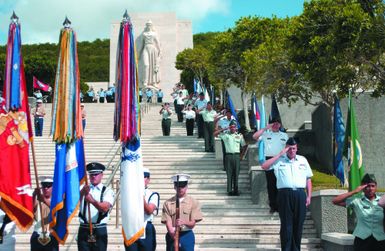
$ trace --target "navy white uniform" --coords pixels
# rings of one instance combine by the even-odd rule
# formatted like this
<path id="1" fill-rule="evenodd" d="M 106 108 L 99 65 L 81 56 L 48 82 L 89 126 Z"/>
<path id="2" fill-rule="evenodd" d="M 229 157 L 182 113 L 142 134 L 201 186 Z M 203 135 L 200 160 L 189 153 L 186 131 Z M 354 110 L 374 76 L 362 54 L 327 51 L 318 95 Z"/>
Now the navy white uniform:
<path id="1" fill-rule="evenodd" d="M 264 131 L 262 135 L 258 138 L 264 142 L 265 152 L 266 159 L 269 159 L 278 154 L 285 146 L 289 136 L 285 133 L 280 131 L 276 132 L 270 131 Z M 277 195 L 276 176 L 271 168 L 265 171 L 266 178 L 268 195 L 269 200 L 269 204 L 271 211 L 278 211 L 277 200 Z"/>
<path id="2" fill-rule="evenodd" d="M 303 225 L 306 214 L 306 194 L 305 189 L 307 185 L 307 180 L 314 175 L 305 157 L 298 155 L 293 159 L 291 161 L 286 155 L 282 155 L 270 168 L 273 169 L 277 179 L 278 197 L 278 209 L 281 222 L 280 238 L 281 240 L 281 249 L 284 251 L 300 250 Z"/>
<path id="3" fill-rule="evenodd" d="M 87 204 L 84 199 L 80 202 L 79 217 L 80 225 L 78 235 L 78 250 L 84 250 L 101 251 L 107 249 L 108 238 L 107 233 L 107 224 L 109 220 L 109 211 L 105 214 L 101 212 L 90 203 L 91 221 L 93 225 L 93 230 L 96 237 L 96 243 L 90 245 L 89 241 L 88 243 L 89 227 L 88 208 Z M 101 183 L 97 184 L 99 185 L 94 186 L 90 183 L 90 193 L 94 199 L 100 202 L 107 202 L 113 205 L 114 201 L 114 192 L 110 188 L 106 187 Z"/>
<path id="4" fill-rule="evenodd" d="M 0 251 L 14 251 L 15 249 L 15 244 L 16 240 L 15 235 L 15 227 L 16 229 L 15 223 L 9 220 L 9 223 L 4 224 L 4 219 L 6 215 L 0 208 L 0 224 L 1 236 L 0 247 Z"/>

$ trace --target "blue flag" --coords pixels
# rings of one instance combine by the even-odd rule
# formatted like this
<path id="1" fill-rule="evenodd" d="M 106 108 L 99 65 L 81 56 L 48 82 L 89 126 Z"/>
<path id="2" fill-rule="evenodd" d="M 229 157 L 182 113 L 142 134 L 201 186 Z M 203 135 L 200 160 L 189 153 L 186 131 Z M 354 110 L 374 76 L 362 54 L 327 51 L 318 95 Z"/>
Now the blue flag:
<path id="1" fill-rule="evenodd" d="M 232 101 L 230 96 L 228 92 L 227 93 L 228 108 L 231 110 L 232 115 L 234 118 L 236 120 L 238 129 L 240 128 L 240 124 L 238 120 L 237 114 L 236 113 L 235 108 Z"/>
<path id="2" fill-rule="evenodd" d="M 266 117 L 264 101 L 264 97 L 263 95 L 261 99 L 260 114 L 260 128 L 265 128 L 266 126 Z M 260 164 L 264 163 L 265 161 L 264 141 L 262 140 L 260 140 L 258 144 L 258 159 Z"/>
<path id="3" fill-rule="evenodd" d="M 340 106 L 339 100 L 336 96 L 334 104 L 334 146 L 333 153 L 334 151 L 333 158 L 333 171 L 335 175 L 340 181 L 343 186 L 345 182 L 344 171 L 343 158 L 343 153 L 345 134 L 345 128 L 342 114 Z"/>
<path id="4" fill-rule="evenodd" d="M 83 183 L 85 176 L 84 147 L 82 138 L 71 144 L 56 144 L 56 155 L 53 187 L 50 210 L 50 226 L 52 230 L 52 235 L 57 239 L 60 244 L 64 244 L 68 235 L 68 226 L 71 220 L 75 215 L 79 205 L 80 193 L 80 185 Z"/>

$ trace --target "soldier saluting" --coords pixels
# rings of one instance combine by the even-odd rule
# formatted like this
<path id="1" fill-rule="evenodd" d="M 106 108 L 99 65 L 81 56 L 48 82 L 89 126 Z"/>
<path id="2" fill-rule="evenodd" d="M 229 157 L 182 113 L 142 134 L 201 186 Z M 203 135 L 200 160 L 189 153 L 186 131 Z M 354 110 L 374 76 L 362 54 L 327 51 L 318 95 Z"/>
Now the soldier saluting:
<path id="1" fill-rule="evenodd" d="M 194 251 L 195 241 L 195 236 L 192 229 L 195 227 L 196 223 L 202 220 L 202 215 L 199 202 L 187 194 L 188 186 L 188 182 L 191 176 L 187 174 L 178 174 L 171 177 L 174 184 L 174 188 L 176 191 L 176 195 L 166 201 L 163 206 L 161 222 L 166 225 L 167 230 L 166 239 L 166 250 L 171 251 L 175 250 L 174 246 L 174 242 L 179 243 L 176 248 L 181 248 L 181 250 L 190 251 Z M 180 207 L 176 207 L 178 203 Z M 175 238 L 179 236 L 179 238 Z"/>

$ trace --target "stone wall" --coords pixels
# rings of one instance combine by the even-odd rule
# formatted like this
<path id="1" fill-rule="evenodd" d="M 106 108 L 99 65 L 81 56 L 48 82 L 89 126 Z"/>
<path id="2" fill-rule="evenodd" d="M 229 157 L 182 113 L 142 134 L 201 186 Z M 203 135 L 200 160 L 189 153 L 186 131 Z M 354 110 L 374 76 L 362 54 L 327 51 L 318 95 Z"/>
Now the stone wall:
<path id="1" fill-rule="evenodd" d="M 141 34 L 147 21 L 151 19 L 153 26 L 159 37 L 161 49 L 161 54 L 160 71 L 161 77 L 160 88 L 165 93 L 164 101 L 171 101 L 171 97 L 170 94 L 174 85 L 180 81 L 180 72 L 175 67 L 176 55 L 184 49 L 193 47 L 192 24 L 190 20 L 181 20 L 177 19 L 176 14 L 171 12 L 157 13 L 156 12 L 152 13 L 129 13 L 134 29 L 134 35 L 135 41 Z M 120 21 L 116 21 L 111 24 L 110 51 L 110 83 L 115 83 L 116 60 L 117 42 L 119 31 Z"/>

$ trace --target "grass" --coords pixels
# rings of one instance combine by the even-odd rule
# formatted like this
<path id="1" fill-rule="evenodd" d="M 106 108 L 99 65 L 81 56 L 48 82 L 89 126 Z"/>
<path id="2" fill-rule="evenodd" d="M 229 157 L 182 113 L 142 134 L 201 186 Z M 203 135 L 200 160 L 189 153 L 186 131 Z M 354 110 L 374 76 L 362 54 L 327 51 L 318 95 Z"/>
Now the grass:
<path id="1" fill-rule="evenodd" d="M 318 170 L 322 170 L 319 163 L 311 161 L 309 161 L 309 163 L 313 172 L 312 182 L 313 188 L 314 191 L 324 189 L 345 189 L 345 188 L 341 186 L 339 181 L 336 176 L 320 171 Z"/>

